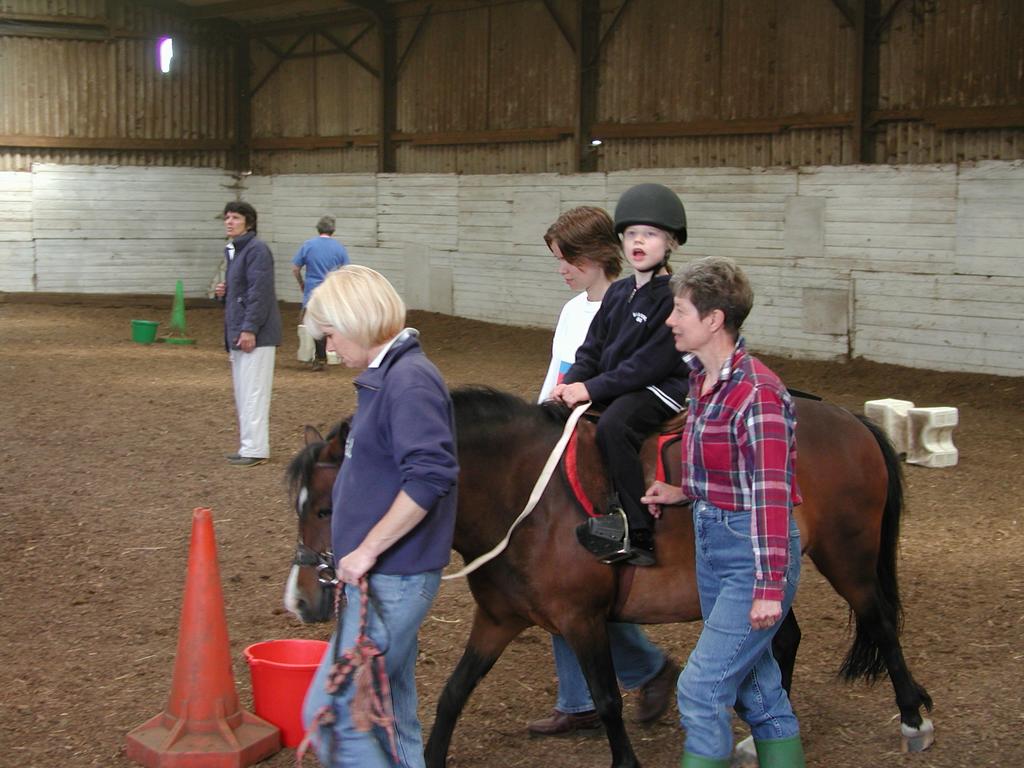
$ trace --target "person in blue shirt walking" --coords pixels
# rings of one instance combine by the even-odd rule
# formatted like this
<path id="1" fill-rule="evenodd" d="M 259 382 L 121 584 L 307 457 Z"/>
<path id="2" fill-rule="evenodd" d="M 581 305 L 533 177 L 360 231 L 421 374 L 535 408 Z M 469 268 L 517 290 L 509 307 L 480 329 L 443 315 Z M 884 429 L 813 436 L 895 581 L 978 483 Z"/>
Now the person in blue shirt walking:
<path id="1" fill-rule="evenodd" d="M 328 273 L 351 262 L 346 249 L 334 236 L 335 230 L 335 218 L 326 214 L 318 222 L 316 227 L 318 236 L 305 241 L 292 260 L 292 272 L 303 293 L 300 323 L 304 321 L 305 309 L 314 289 L 321 284 Z M 311 370 L 322 371 L 326 363 L 326 339 L 315 340 L 315 352 Z M 303 267 L 306 273 L 303 277 Z"/>

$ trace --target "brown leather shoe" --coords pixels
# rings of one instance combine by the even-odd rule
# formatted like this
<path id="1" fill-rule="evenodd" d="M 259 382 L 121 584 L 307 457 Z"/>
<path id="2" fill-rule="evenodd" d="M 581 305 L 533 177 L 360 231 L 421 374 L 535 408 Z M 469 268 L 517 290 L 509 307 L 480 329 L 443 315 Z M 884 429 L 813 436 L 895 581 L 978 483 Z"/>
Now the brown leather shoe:
<path id="1" fill-rule="evenodd" d="M 638 723 L 649 724 L 661 718 L 669 708 L 681 669 L 677 663 L 670 658 L 666 658 L 666 662 L 658 674 L 641 687 L 639 693 L 635 719 Z"/>
<path id="2" fill-rule="evenodd" d="M 595 710 L 579 713 L 564 713 L 557 709 L 553 709 L 549 717 L 530 722 L 528 726 L 528 731 L 531 736 L 559 736 L 571 734 L 575 732 L 586 732 L 597 733 L 602 727 L 601 721 Z"/>

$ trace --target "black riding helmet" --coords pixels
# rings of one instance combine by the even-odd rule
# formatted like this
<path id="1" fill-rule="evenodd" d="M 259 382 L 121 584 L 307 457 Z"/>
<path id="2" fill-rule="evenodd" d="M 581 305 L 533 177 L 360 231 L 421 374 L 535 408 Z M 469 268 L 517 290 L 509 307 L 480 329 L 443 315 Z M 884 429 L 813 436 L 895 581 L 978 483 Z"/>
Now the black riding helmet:
<path id="1" fill-rule="evenodd" d="M 635 224 L 651 225 L 672 233 L 680 245 L 685 244 L 687 236 L 685 208 L 676 193 L 664 185 L 653 183 L 643 183 L 630 188 L 623 193 L 616 206 L 614 220 L 615 233 L 620 235 L 628 227 Z"/>

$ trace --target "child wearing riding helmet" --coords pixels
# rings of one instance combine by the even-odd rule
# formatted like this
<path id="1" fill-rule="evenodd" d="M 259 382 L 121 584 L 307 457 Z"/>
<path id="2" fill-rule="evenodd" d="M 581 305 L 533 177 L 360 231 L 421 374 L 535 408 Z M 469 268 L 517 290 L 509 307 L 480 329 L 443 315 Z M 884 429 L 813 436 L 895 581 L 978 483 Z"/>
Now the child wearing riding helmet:
<path id="1" fill-rule="evenodd" d="M 686 219 L 683 204 L 674 192 L 661 184 L 640 184 L 624 192 L 615 208 L 614 229 L 621 238 L 624 255 L 634 269 L 634 275 L 611 284 L 565 379 L 552 390 L 550 397 L 572 407 L 588 400 L 604 409 L 597 426 L 597 441 L 615 490 L 607 514 L 589 520 L 576 529 L 580 543 L 605 563 L 625 561 L 638 566 L 654 565 L 653 518 L 640 500 L 646 488 L 639 454 L 642 442 L 672 416 L 682 410 L 686 395 L 688 370 L 665 323 L 674 306 L 669 284 L 668 260 L 673 249 L 686 242 Z"/>

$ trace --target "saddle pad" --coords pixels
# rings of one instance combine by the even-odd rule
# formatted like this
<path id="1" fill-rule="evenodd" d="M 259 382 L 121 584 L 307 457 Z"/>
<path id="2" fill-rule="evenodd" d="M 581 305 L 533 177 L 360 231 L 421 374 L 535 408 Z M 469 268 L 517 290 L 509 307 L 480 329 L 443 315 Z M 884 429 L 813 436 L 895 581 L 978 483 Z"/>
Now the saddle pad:
<path id="1" fill-rule="evenodd" d="M 574 430 L 571 436 L 563 458 L 563 466 L 567 480 L 577 502 L 588 516 L 596 517 L 601 514 L 587 495 L 580 478 L 578 463 L 578 431 Z M 657 464 L 655 468 L 655 476 L 657 480 L 664 482 L 668 475 L 664 464 L 665 446 L 673 441 L 678 440 L 680 436 L 679 432 L 659 434 L 658 439 L 657 454 Z"/>

